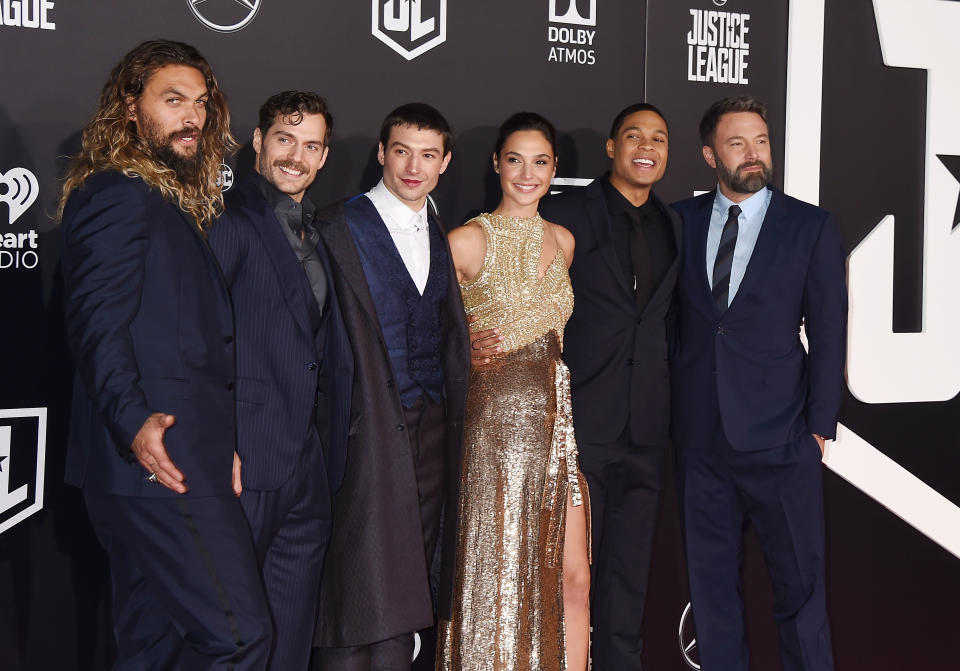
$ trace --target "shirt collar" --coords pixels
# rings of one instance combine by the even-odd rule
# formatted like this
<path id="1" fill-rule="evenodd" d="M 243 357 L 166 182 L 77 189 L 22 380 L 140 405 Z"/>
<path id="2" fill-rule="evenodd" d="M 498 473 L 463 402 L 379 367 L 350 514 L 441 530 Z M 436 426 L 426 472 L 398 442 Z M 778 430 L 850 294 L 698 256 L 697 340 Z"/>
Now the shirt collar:
<path id="1" fill-rule="evenodd" d="M 746 219 L 753 219 L 761 212 L 771 196 L 770 190 L 766 186 L 739 203 L 735 203 L 724 195 L 718 185 L 716 193 L 715 207 L 725 215 L 728 213 L 730 206 L 737 205 L 741 208 L 741 216 Z"/>
<path id="2" fill-rule="evenodd" d="M 634 206 L 610 181 L 610 173 L 606 173 L 601 182 L 608 211 L 612 215 L 617 215 L 623 213 L 639 213 L 645 216 L 650 216 L 658 210 L 653 201 L 653 193 L 651 189 L 647 199 L 641 206 Z"/>
<path id="3" fill-rule="evenodd" d="M 415 212 L 389 190 L 382 180 L 366 194 L 384 218 L 390 218 L 395 225 L 403 229 L 420 230 L 427 224 L 427 205 L 426 200 L 421 210 Z"/>
<path id="4" fill-rule="evenodd" d="M 290 195 L 283 192 L 278 189 L 258 172 L 254 172 L 253 177 L 257 185 L 260 192 L 264 197 L 268 204 L 275 212 L 286 211 L 297 202 Z M 316 207 L 305 193 L 300 203 L 302 207 L 302 218 L 304 225 L 310 224 L 315 216 Z"/>

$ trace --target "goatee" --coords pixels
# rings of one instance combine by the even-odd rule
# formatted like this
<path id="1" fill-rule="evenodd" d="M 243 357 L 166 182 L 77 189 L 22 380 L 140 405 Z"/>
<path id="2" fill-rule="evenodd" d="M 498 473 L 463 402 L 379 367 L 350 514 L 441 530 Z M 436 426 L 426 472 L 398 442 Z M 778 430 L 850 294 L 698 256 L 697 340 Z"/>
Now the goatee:
<path id="1" fill-rule="evenodd" d="M 716 156 L 717 169 L 721 182 L 727 184 L 729 188 L 738 193 L 751 194 L 759 191 L 769 184 L 772 174 L 771 166 L 761 161 L 744 162 L 733 172 Z M 759 165 L 761 171 L 742 174 L 741 170 Z"/>

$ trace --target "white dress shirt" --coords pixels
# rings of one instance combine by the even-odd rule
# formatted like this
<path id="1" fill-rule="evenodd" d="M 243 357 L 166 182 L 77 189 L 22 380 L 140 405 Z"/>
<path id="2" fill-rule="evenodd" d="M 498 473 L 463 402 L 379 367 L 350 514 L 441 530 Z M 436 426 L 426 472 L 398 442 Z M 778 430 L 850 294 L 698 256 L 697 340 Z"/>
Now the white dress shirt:
<path id="1" fill-rule="evenodd" d="M 365 194 L 371 201 L 383 220 L 414 284 L 422 295 L 426 285 L 430 268 L 430 242 L 426 201 L 421 211 L 415 212 L 386 188 L 382 180 L 378 184 Z"/>

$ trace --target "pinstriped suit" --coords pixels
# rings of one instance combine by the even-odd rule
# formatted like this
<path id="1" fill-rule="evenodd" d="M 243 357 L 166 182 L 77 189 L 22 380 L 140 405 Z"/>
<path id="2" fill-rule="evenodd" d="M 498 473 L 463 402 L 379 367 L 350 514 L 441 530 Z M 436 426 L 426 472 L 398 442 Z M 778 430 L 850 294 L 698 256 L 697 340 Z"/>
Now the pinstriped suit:
<path id="1" fill-rule="evenodd" d="M 340 485 L 345 458 L 353 359 L 330 280 L 322 317 L 308 280 L 278 220 L 255 180 L 263 179 L 254 175 L 226 196 L 226 212 L 210 231 L 210 243 L 220 262 L 232 296 L 236 325 L 238 451 L 242 460 L 243 506 L 251 527 L 274 621 L 275 643 L 270 666 L 276 669 L 305 669 L 309 659 L 321 569 L 330 528 L 330 493 Z M 315 416 L 329 416 L 330 423 L 318 431 Z M 317 247 L 323 266 L 330 269 L 322 242 Z"/>

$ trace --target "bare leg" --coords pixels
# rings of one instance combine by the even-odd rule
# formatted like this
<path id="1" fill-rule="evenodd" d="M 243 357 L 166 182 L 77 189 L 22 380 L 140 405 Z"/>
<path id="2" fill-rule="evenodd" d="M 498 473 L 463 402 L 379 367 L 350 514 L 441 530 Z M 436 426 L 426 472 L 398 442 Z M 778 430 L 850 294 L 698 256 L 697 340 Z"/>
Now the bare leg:
<path id="1" fill-rule="evenodd" d="M 568 671 L 586 671 L 589 651 L 589 608 L 590 572 L 587 549 L 585 505 L 574 507 L 568 494 L 566 517 L 563 564 L 563 590 L 567 667 Z"/>

